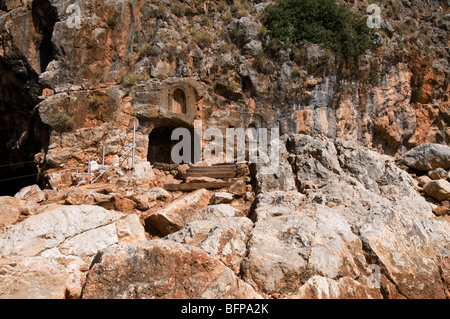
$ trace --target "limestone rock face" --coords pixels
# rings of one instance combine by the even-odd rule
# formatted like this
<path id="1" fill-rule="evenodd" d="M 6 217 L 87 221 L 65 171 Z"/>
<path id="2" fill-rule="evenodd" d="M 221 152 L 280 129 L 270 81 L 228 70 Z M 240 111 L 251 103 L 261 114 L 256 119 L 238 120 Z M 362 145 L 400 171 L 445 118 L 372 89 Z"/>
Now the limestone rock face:
<path id="1" fill-rule="evenodd" d="M 228 218 L 217 218 L 209 220 L 190 221 L 184 228 L 177 232 L 168 236 L 166 239 L 196 247 L 201 248 L 212 256 L 218 259 L 237 274 L 240 272 L 240 266 L 247 253 L 247 243 L 254 224 L 248 218 L 242 217 Z"/>
<path id="2" fill-rule="evenodd" d="M 137 245 L 127 245 L 115 250 L 102 251 L 96 258 L 94 265 L 88 274 L 82 297 L 86 299 L 123 299 L 134 298 L 138 299 L 147 298 L 174 298 L 178 299 L 185 298 L 216 298 L 221 299 L 225 298 L 252 299 L 261 297 L 253 288 L 239 278 L 221 262 L 213 258 L 203 250 L 165 240 L 155 240 Z"/>
<path id="3" fill-rule="evenodd" d="M 396 167 L 390 158 L 354 144 L 339 140 L 317 139 L 302 135 L 287 137 L 286 143 L 292 163 L 292 178 L 297 179 L 297 185 L 303 194 L 270 192 L 259 194 L 255 212 L 256 222 L 248 244 L 249 253 L 242 262 L 241 269 L 244 279 L 260 292 L 270 295 L 334 298 L 356 296 L 367 298 L 387 297 L 392 298 L 446 298 L 446 280 L 442 276 L 442 262 L 449 253 L 447 234 L 450 225 L 446 221 L 435 220 L 431 208 L 416 190 L 416 182 L 404 171 Z M 378 288 L 373 290 L 372 267 L 379 269 Z"/>
<path id="4" fill-rule="evenodd" d="M 89 265 L 99 250 L 117 245 L 146 240 L 144 229 L 140 223 L 137 215 L 125 215 L 96 206 L 65 206 L 45 211 L 38 215 L 34 215 L 9 228 L 0 235 L 0 272 L 3 276 L 0 285 L 0 294 L 1 298 L 38 299 L 48 299 L 79 298 Z"/>
<path id="5" fill-rule="evenodd" d="M 29 257 L 36 256 L 42 256 L 65 257 L 76 256 L 88 262 L 94 257 L 98 250 L 120 243 L 146 240 L 144 230 L 135 214 L 126 216 L 97 206 L 63 206 L 28 218 L 22 222 L 15 225 L 0 235 L 0 254 L 7 255 L 16 255 Z"/>

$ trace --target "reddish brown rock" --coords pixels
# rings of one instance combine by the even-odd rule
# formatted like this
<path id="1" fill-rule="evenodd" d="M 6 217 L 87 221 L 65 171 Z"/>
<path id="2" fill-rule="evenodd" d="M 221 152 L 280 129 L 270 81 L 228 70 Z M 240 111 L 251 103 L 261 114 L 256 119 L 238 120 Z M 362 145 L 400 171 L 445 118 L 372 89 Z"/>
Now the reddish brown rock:
<path id="1" fill-rule="evenodd" d="M 0 197 L 0 231 L 4 227 L 14 224 L 19 218 L 21 213 L 22 213 L 25 202 L 16 198 L 7 196 L 2 196 L 4 197 Z"/>
<path id="2" fill-rule="evenodd" d="M 235 275 L 232 271 L 219 261 L 200 249 L 167 241 L 155 240 L 136 245 L 122 246 L 116 250 L 108 250 L 103 252 L 96 258 L 96 262 L 88 274 L 82 297 L 86 299 L 127 299 L 158 298 L 163 299 L 168 298 L 172 299 L 197 298 L 220 299 L 236 298 L 247 299 L 260 297 L 251 287 Z"/>

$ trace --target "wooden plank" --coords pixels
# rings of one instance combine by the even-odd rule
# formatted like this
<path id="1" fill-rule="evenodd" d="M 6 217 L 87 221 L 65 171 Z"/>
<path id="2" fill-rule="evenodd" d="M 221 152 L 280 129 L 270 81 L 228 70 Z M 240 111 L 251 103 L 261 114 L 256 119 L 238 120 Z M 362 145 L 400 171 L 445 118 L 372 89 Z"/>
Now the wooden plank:
<path id="1" fill-rule="evenodd" d="M 202 177 L 221 178 L 232 178 L 236 177 L 236 172 L 188 172 L 188 171 L 181 175 L 182 178 L 191 177 Z"/>
<path id="2" fill-rule="evenodd" d="M 207 183 L 192 183 L 172 184 L 168 184 L 164 185 L 164 188 L 169 191 L 188 191 L 202 189 L 219 189 L 225 187 L 229 187 L 235 183 L 236 182 L 211 182 Z"/>
<path id="3" fill-rule="evenodd" d="M 209 168 L 190 168 L 185 172 L 236 172 L 237 170 L 237 169 L 233 167 L 227 168 L 215 167 L 211 167 Z"/>

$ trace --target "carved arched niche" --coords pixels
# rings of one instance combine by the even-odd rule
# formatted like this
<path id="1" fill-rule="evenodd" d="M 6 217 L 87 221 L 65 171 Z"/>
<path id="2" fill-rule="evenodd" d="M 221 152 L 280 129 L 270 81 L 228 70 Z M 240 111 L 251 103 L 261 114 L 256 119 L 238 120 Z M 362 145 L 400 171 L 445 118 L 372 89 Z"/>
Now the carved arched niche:
<path id="1" fill-rule="evenodd" d="M 173 113 L 180 114 L 186 114 L 187 112 L 187 98 L 186 94 L 184 90 L 180 88 L 176 88 L 173 92 L 169 100 L 171 104 L 171 110 Z"/>

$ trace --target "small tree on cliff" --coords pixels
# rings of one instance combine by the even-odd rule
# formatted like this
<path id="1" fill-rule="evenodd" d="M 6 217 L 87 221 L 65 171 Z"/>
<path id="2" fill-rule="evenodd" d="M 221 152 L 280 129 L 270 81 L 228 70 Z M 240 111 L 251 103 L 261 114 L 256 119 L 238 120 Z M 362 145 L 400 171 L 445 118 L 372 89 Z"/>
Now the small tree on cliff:
<path id="1" fill-rule="evenodd" d="M 343 5 L 337 4 L 335 0 L 278 0 L 273 4 L 268 6 L 265 11 L 264 23 L 273 38 L 279 40 L 282 45 L 286 48 L 294 48 L 301 40 L 305 40 L 315 43 L 322 43 L 324 47 L 330 49 L 340 58 L 352 66 L 355 62 L 357 57 L 368 49 L 375 48 L 372 39 L 371 30 L 367 27 L 365 19 L 349 10 L 347 6 Z"/>

